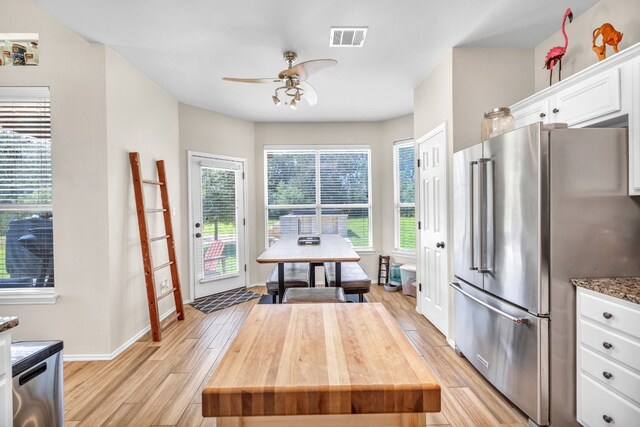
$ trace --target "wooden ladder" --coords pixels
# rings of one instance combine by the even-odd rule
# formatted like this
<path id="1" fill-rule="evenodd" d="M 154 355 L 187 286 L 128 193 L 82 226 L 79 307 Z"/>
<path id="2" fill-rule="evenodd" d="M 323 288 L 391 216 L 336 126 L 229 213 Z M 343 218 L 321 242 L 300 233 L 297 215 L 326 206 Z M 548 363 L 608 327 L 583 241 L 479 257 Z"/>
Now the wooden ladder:
<path id="1" fill-rule="evenodd" d="M 158 302 L 170 294 L 174 296 L 177 320 L 185 320 L 184 309 L 175 252 L 175 248 L 171 218 L 171 213 L 167 188 L 164 161 L 160 160 L 156 161 L 158 176 L 157 180 L 142 179 L 139 152 L 130 152 L 129 154 L 134 188 L 144 270 L 152 337 L 153 341 L 161 341 L 161 327 L 158 306 Z M 162 209 L 147 209 L 145 205 L 143 184 L 158 186 L 161 194 Z M 165 234 L 157 237 L 149 237 L 146 214 L 162 213 L 164 218 Z M 155 271 L 170 267 L 172 287 L 157 297 L 156 290 Z M 169 262 L 156 266 L 153 265 L 151 248 L 151 242 L 166 241 Z"/>

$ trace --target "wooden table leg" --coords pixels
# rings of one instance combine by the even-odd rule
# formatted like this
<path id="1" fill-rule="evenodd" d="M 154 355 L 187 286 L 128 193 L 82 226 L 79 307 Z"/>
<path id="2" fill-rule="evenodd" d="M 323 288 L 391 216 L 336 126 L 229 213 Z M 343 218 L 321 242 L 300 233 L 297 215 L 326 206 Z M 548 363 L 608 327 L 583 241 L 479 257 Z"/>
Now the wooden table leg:
<path id="1" fill-rule="evenodd" d="M 284 281 L 285 283 L 284 272 L 284 263 L 278 263 L 278 295 L 279 303 L 283 303 L 282 302 L 284 296 L 285 288 Z"/>

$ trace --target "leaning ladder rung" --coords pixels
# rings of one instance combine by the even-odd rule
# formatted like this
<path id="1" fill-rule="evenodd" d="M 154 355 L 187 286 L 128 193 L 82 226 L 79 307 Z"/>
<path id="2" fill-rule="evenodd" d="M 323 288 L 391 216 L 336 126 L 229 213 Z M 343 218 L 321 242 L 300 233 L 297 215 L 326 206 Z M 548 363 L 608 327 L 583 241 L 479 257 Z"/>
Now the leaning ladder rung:
<path id="1" fill-rule="evenodd" d="M 165 268 L 173 264 L 173 261 L 170 261 L 168 262 L 157 266 L 152 270 L 157 271 L 161 269 Z"/>
<path id="2" fill-rule="evenodd" d="M 168 210 L 164 209 L 145 209 L 145 212 L 148 213 L 154 213 L 165 212 Z"/>
<path id="3" fill-rule="evenodd" d="M 160 241 L 161 240 L 165 240 L 169 238 L 171 236 L 167 235 L 163 235 L 165 236 L 160 236 L 152 238 L 150 238 L 150 242 Z"/>
<path id="4" fill-rule="evenodd" d="M 154 180 L 143 179 L 142 181 L 144 184 L 159 185 L 159 186 L 164 185 L 164 183 L 160 181 Z"/>
<path id="5" fill-rule="evenodd" d="M 157 297 L 157 301 L 163 300 L 162 299 L 176 291 L 176 288 L 170 288 L 170 289 L 166 291 L 159 296 Z"/>

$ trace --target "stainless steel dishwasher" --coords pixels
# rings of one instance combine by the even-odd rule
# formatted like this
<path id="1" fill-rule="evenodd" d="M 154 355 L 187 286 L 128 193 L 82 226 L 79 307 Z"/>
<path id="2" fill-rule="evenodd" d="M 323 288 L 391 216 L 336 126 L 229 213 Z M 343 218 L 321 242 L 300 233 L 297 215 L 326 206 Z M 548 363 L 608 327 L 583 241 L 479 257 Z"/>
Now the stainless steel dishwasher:
<path id="1" fill-rule="evenodd" d="M 63 341 L 20 341 L 12 343 L 11 351 L 13 384 L 13 427 L 62 427 L 64 423 L 63 398 L 63 368 L 62 357 Z"/>

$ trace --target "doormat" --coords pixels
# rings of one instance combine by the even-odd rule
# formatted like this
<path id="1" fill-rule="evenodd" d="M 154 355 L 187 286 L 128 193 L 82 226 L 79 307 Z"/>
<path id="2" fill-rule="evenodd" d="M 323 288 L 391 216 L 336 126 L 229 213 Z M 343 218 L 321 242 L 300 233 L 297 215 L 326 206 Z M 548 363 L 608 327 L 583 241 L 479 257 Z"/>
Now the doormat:
<path id="1" fill-rule="evenodd" d="M 359 296 L 356 294 L 349 294 L 345 295 L 347 303 L 359 303 Z M 260 295 L 260 300 L 257 304 L 273 304 L 271 295 L 262 295 L 261 297 Z M 366 303 L 367 299 L 366 294 L 363 302 Z"/>
<path id="2" fill-rule="evenodd" d="M 206 314 L 232 306 L 252 299 L 259 298 L 261 295 L 247 290 L 245 286 L 238 288 L 207 296 L 194 300 L 190 305 Z"/>

